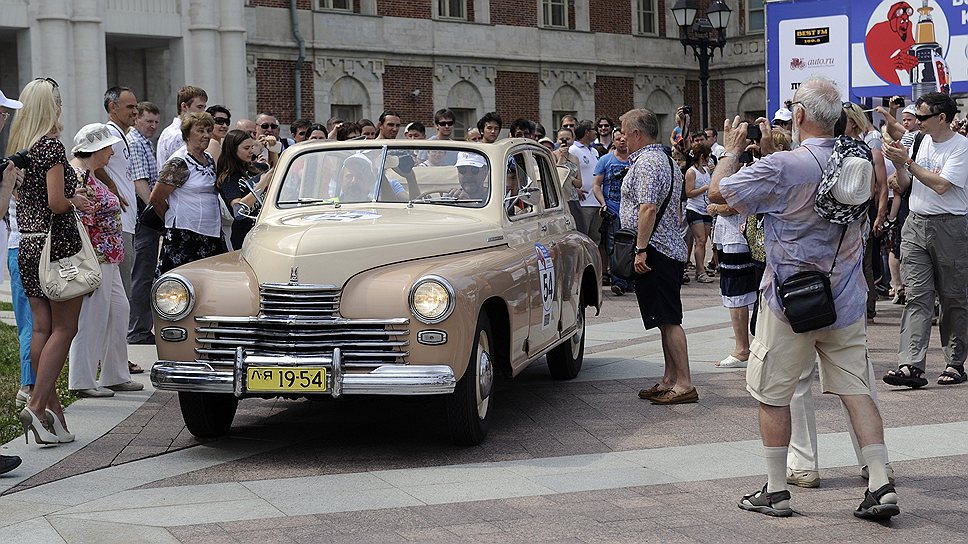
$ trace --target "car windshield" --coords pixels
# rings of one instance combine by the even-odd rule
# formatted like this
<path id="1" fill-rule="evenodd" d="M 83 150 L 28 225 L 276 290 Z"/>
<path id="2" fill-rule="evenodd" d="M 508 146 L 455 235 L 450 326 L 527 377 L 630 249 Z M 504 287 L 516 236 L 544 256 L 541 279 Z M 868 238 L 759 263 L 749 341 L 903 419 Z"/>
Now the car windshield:
<path id="1" fill-rule="evenodd" d="M 399 146 L 387 146 L 380 148 L 348 149 L 321 149 L 301 154 L 290 163 L 282 181 L 276 204 L 281 207 L 372 202 L 412 202 L 416 204 L 435 204 L 468 207 L 483 207 L 489 199 L 491 178 L 488 162 L 484 155 L 475 151 L 444 147 L 416 149 Z"/>

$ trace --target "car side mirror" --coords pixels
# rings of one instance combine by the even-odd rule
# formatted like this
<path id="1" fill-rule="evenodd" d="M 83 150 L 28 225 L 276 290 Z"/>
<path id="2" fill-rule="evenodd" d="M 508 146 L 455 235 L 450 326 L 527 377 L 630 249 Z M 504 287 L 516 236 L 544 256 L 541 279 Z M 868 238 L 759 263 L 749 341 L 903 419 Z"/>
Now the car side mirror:
<path id="1" fill-rule="evenodd" d="M 260 180 L 261 174 L 243 180 L 249 190 L 255 197 L 260 207 L 265 203 L 262 196 L 255 186 Z"/>

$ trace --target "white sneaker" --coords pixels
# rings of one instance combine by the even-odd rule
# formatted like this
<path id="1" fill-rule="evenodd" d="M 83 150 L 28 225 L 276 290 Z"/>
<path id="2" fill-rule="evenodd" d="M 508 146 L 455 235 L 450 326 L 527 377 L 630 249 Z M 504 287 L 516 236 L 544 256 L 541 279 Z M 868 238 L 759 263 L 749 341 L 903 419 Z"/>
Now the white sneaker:
<path id="1" fill-rule="evenodd" d="M 731 355 L 730 355 L 715 365 L 720 368 L 746 368 L 748 363 L 748 362 L 739 359 Z"/>
<path id="2" fill-rule="evenodd" d="M 818 471 L 810 470 L 796 470 L 788 468 L 786 480 L 788 484 L 806 488 L 815 488 L 820 486 L 821 479 Z"/>
<path id="3" fill-rule="evenodd" d="M 144 389 L 144 385 L 142 383 L 129 380 L 118 384 L 106 386 L 107 389 L 114 391 L 139 391 Z"/>
<path id="4" fill-rule="evenodd" d="M 103 387 L 97 387 L 95 388 L 77 390 L 72 390 L 72 392 L 79 397 L 85 398 L 114 397 L 114 391 Z"/>

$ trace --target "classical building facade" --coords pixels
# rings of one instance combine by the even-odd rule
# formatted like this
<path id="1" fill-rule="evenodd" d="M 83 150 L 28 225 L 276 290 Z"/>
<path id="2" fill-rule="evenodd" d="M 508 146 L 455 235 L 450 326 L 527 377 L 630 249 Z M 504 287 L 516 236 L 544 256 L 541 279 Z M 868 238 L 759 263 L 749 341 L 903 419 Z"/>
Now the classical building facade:
<path id="1" fill-rule="evenodd" d="M 153 100 L 168 117 L 175 112 L 175 92 L 186 82 L 207 89 L 211 104 L 225 104 L 237 119 L 268 110 L 286 124 L 301 115 L 323 121 L 334 115 L 345 119 L 376 118 L 385 108 L 399 111 L 405 121 L 431 122 L 433 110 L 446 106 L 456 111 L 460 131 L 488 111 L 498 111 L 507 122 L 520 116 L 554 127 L 566 112 L 581 118 L 618 115 L 635 106 L 647 106 L 659 113 L 664 134 L 672 129 L 674 108 L 683 103 L 693 106 L 695 125 L 699 122 L 698 63 L 681 47 L 667 0 L 0 0 L 0 86 L 9 97 L 35 76 L 54 77 L 63 88 L 65 134 L 105 116 L 100 98 L 109 85 L 131 86 L 140 99 Z M 709 90 L 711 118 L 718 127 L 725 116 L 737 113 L 750 117 L 766 113 L 763 0 L 725 0 L 733 11 L 724 55 L 714 58 Z M 303 58 L 297 85 L 296 69 L 301 50 Z"/>

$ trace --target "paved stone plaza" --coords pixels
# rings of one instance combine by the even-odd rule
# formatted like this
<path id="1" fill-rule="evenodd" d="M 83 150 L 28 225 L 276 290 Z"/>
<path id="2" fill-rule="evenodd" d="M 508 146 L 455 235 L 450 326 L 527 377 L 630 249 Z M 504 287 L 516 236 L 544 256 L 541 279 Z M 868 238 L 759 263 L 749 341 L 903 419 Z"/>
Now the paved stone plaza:
<path id="1" fill-rule="evenodd" d="M 608 295 L 601 316 L 589 316 L 585 365 L 580 377 L 570 382 L 553 382 L 541 361 L 514 380 L 498 382 L 491 433 L 480 447 L 453 447 L 445 434 L 441 399 L 344 398 L 337 401 L 247 400 L 241 403 L 230 438 L 199 442 L 184 429 L 175 394 L 151 390 L 146 373 L 136 378 L 147 385 L 146 391 L 77 401 L 66 411 L 77 442 L 43 449 L 16 439 L 0 451 L 25 458 L 22 467 L 0 478 L 0 542 L 260 542 L 636 542 L 844 541 L 855 542 L 968 542 L 968 386 L 930 386 L 920 391 L 896 390 L 878 382 L 890 456 L 898 478 L 902 515 L 883 526 L 852 517 L 865 487 L 847 437 L 845 417 L 836 398 L 817 398 L 823 483 L 819 489 L 793 489 L 794 518 L 775 519 L 737 509 L 737 499 L 766 482 L 754 403 L 745 390 L 744 370 L 719 370 L 713 365 L 732 349 L 732 332 L 715 284 L 684 286 L 685 321 L 694 378 L 701 395 L 699 404 L 662 407 L 637 399 L 637 390 L 652 385 L 663 370 L 657 331 L 643 331 L 634 298 Z M 894 367 L 900 307 L 882 301 L 868 341 L 877 376 Z M 154 357 L 154 346 L 131 346 L 131 358 L 147 369 Z M 936 329 L 927 374 L 935 377 L 942 369 Z"/>

